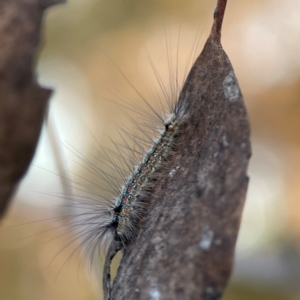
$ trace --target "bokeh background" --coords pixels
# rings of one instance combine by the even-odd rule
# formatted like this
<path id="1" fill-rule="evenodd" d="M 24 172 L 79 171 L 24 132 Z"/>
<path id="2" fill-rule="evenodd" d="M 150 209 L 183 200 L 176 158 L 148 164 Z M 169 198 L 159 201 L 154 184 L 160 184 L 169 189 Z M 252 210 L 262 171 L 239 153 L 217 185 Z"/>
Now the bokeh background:
<path id="1" fill-rule="evenodd" d="M 81 154 L 94 161 L 97 144 L 110 147 L 110 139 L 119 140 L 117 126 L 130 126 L 126 116 L 115 102 L 121 103 L 125 100 L 135 106 L 144 106 L 136 90 L 155 106 L 155 101 L 163 95 L 151 66 L 152 60 L 167 90 L 175 80 L 169 76 L 170 70 L 178 73 L 179 82 L 183 82 L 185 75 L 195 56 L 199 54 L 211 28 L 215 1 L 199 0 L 155 0 L 149 1 L 127 0 L 69 0 L 67 4 L 49 9 L 45 17 L 43 42 L 36 65 L 37 75 L 40 83 L 55 89 L 51 102 L 47 124 L 44 128 L 35 158 L 29 171 L 21 184 L 0 233 L 0 300 L 52 300 L 101 299 L 100 270 L 101 262 L 95 258 L 96 272 L 91 272 L 84 267 L 78 246 L 72 237 L 72 230 L 67 229 L 59 218 L 63 217 L 62 206 L 66 206 L 66 200 L 59 196 L 63 193 L 72 193 L 69 177 L 78 185 L 87 186 L 91 184 L 81 178 L 98 179 L 89 175 L 80 160 Z M 251 120 L 253 153 L 249 168 L 250 182 L 236 253 L 234 272 L 223 299 L 228 300 L 300 300 L 300 154 L 300 0 L 260 0 L 245 1 L 229 0 L 223 28 L 223 46 L 232 62 L 244 96 Z M 129 80 L 135 88 L 130 87 Z"/>

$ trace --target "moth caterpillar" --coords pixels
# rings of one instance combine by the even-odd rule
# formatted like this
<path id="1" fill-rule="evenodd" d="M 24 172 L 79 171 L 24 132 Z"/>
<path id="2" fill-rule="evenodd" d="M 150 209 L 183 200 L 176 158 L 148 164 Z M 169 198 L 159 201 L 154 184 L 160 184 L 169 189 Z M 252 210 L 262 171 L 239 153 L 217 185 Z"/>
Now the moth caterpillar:
<path id="1" fill-rule="evenodd" d="M 103 163 L 104 168 L 100 169 L 93 165 L 92 161 L 79 154 L 81 160 L 93 175 L 93 182 L 99 186 L 101 191 L 94 192 L 87 188 L 83 195 L 64 196 L 72 202 L 75 210 L 66 216 L 67 223 L 77 230 L 75 234 L 79 239 L 79 246 L 86 249 L 86 256 L 90 258 L 94 257 L 94 253 L 98 251 L 107 256 L 110 264 L 111 258 L 108 253 L 111 248 L 118 250 L 125 249 L 127 245 L 133 241 L 138 231 L 139 223 L 147 216 L 147 212 L 150 206 L 151 191 L 161 176 L 170 176 L 175 172 L 170 167 L 170 162 L 176 155 L 177 149 L 180 145 L 179 139 L 184 130 L 184 126 L 187 115 L 186 102 L 184 98 L 178 99 L 180 90 L 177 75 L 171 75 L 176 85 L 167 96 L 163 86 L 164 102 L 159 104 L 160 112 L 155 108 L 143 97 L 139 95 L 148 109 L 141 109 L 128 103 L 120 103 L 137 116 L 129 116 L 139 133 L 127 132 L 123 127 L 121 135 L 123 139 L 123 144 L 114 143 L 115 149 L 106 149 L 100 145 L 100 150 L 97 155 L 97 159 Z M 110 284 L 108 264 L 104 271 L 105 285 Z M 154 73 L 158 81 L 160 81 L 155 65 L 150 61 Z M 75 192 L 81 189 L 77 186 Z"/>
<path id="2" fill-rule="evenodd" d="M 164 162 L 169 158 L 176 147 L 176 138 L 179 134 L 183 119 L 183 111 L 178 104 L 168 118 L 164 122 L 164 129 L 160 131 L 160 135 L 153 142 L 149 150 L 145 152 L 140 163 L 137 164 L 132 172 L 126 179 L 125 184 L 121 187 L 113 205 L 106 210 L 101 210 L 101 214 L 98 215 L 100 219 L 107 220 L 107 224 L 104 223 L 98 228 L 100 236 L 106 241 L 113 239 L 121 243 L 124 248 L 126 244 L 134 239 L 136 226 L 143 214 L 143 210 L 153 183 L 159 175 L 159 173 L 164 166 Z M 104 237 L 109 234 L 112 237 Z M 119 168 L 117 171 L 122 172 Z"/>
<path id="3" fill-rule="evenodd" d="M 186 116 L 186 109 L 183 101 L 173 100 L 167 103 L 169 112 L 165 112 L 166 117 L 150 108 L 153 114 L 144 112 L 135 107 L 137 114 L 143 117 L 144 121 L 133 121 L 140 134 L 135 134 L 131 132 L 123 131 L 122 135 L 124 139 L 123 145 L 116 144 L 115 149 L 102 149 L 97 155 L 97 159 L 103 161 L 104 169 L 99 169 L 87 158 L 79 154 L 81 163 L 92 172 L 93 180 L 100 188 L 96 190 L 87 186 L 89 179 L 83 184 L 73 180 L 73 194 L 61 196 L 71 203 L 71 209 L 63 216 L 65 224 L 73 230 L 78 244 L 77 249 L 82 249 L 84 254 L 91 264 L 96 252 L 100 252 L 103 256 L 108 255 L 108 264 L 112 259 L 108 253 L 111 248 L 119 250 L 126 249 L 127 245 L 133 241 L 137 233 L 140 221 L 147 216 L 147 212 L 150 207 L 151 190 L 160 176 L 168 176 L 172 170 L 167 165 L 176 153 L 179 137 L 182 133 Z M 104 285 L 110 285 L 109 263 L 104 270 Z M 70 145 L 66 145 L 72 152 L 76 151 Z"/>

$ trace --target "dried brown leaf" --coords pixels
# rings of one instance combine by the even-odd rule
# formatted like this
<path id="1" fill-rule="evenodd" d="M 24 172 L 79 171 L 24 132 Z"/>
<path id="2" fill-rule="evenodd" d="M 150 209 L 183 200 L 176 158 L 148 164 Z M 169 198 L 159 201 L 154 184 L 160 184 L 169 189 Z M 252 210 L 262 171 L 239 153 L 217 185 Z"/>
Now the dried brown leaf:
<path id="1" fill-rule="evenodd" d="M 166 175 L 157 183 L 153 192 L 151 208 L 139 231 L 137 238 L 125 251 L 112 290 L 111 299 L 117 300 L 122 299 L 196 299 L 211 300 L 220 299 L 228 281 L 232 268 L 235 246 L 248 184 L 247 168 L 251 153 L 249 121 L 241 92 L 231 64 L 221 45 L 221 28 L 226 5 L 226 0 L 219 0 L 214 16 L 214 25 L 202 52 L 191 69 L 180 96 L 187 102 L 189 115 L 185 131 L 179 138 L 180 146 L 170 168 L 175 170 L 173 176 Z"/>

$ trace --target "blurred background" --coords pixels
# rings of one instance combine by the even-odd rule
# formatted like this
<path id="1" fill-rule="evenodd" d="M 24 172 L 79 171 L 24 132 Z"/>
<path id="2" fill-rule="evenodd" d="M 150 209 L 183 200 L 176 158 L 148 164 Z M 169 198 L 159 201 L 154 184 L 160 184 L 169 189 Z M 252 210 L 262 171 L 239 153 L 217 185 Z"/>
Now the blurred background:
<path id="1" fill-rule="evenodd" d="M 148 1 L 126 0 L 68 0 L 67 4 L 49 9 L 45 17 L 43 42 L 36 66 L 39 81 L 43 85 L 54 88 L 47 124 L 43 130 L 35 158 L 29 171 L 20 186 L 4 224 L 0 229 L 0 300 L 101 299 L 100 272 L 92 273 L 83 267 L 78 244 L 73 243 L 72 230 L 67 230 L 61 221 L 63 214 L 61 208 L 68 200 L 59 196 L 63 193 L 68 194 L 72 193 L 70 178 L 78 187 L 92 185 L 82 177 L 93 179 L 80 161 L 81 154 L 94 162 L 97 144 L 110 147 L 110 139 L 120 140 L 116 126 L 130 126 L 128 119 L 116 104 L 125 100 L 135 106 L 144 106 L 139 93 L 155 106 L 158 98 L 164 97 L 150 62 L 153 62 L 165 87 L 169 90 L 174 82 L 169 71 L 178 72 L 179 82 L 182 82 L 195 57 L 199 54 L 211 28 L 213 11 L 217 1 L 193 0 L 156 0 Z M 234 272 L 223 299 L 228 300 L 293 300 L 300 299 L 300 133 L 300 0 L 258 0 L 246 1 L 229 0 L 223 28 L 223 46 L 231 60 L 245 99 L 251 121 L 253 153 L 249 167 L 250 183 L 236 253 Z"/>

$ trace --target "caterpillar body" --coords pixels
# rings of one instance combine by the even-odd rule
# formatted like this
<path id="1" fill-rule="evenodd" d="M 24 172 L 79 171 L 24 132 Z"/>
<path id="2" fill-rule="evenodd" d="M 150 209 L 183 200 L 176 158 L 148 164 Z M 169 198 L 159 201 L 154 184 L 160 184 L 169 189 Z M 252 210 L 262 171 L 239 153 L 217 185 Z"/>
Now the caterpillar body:
<path id="1" fill-rule="evenodd" d="M 149 199 L 156 180 L 163 174 L 170 174 L 167 165 L 171 158 L 176 152 L 178 145 L 178 139 L 183 130 L 186 117 L 186 113 L 185 101 L 179 101 L 175 105 L 173 110 L 165 120 L 159 118 L 164 125 L 164 129 L 159 131 L 159 135 L 152 143 L 150 147 L 144 154 L 141 160 L 134 168 L 134 169 L 126 179 L 124 185 L 120 188 L 119 193 L 114 202 L 106 209 L 102 210 L 98 217 L 100 221 L 97 235 L 101 238 L 97 241 L 102 244 L 102 248 L 105 249 L 106 256 L 106 260 L 103 273 L 103 286 L 105 299 L 110 299 L 111 286 L 110 271 L 110 263 L 116 252 L 125 248 L 128 243 L 132 242 L 137 234 L 139 223 L 146 215 L 149 205 Z M 114 168 L 118 167 L 115 163 Z M 132 153 L 135 150 L 131 149 Z M 99 206 L 103 208 L 102 204 Z"/>
<path id="2" fill-rule="evenodd" d="M 135 136 L 125 131 L 124 143 L 120 146 L 115 144 L 117 152 L 109 154 L 103 148 L 105 164 L 115 173 L 119 174 L 120 179 L 98 168 L 96 173 L 108 184 L 113 188 L 115 196 L 106 197 L 100 194 L 100 201 L 89 197 L 79 198 L 74 205 L 84 210 L 69 216 L 71 226 L 80 228 L 76 236 L 84 240 L 79 244 L 85 249 L 87 255 L 91 260 L 97 250 L 106 257 L 103 274 L 103 283 L 105 299 L 110 299 L 111 282 L 110 277 L 110 263 L 117 251 L 126 249 L 127 245 L 133 241 L 138 232 L 139 224 L 147 214 L 150 204 L 151 192 L 160 176 L 168 176 L 172 171 L 169 167 L 169 163 L 175 155 L 179 144 L 179 138 L 183 131 L 187 114 L 186 99 L 179 99 L 176 104 L 174 95 L 168 103 L 170 113 L 164 119 L 147 102 L 155 116 L 146 115 L 138 111 L 138 113 L 154 122 L 153 130 L 158 138 L 153 139 L 153 132 L 148 133 L 149 123 L 143 124 L 138 124 L 134 121 L 144 138 Z M 128 159 L 122 152 L 122 146 L 128 150 L 132 157 Z M 92 163 L 82 158 L 87 165 L 94 170 Z M 129 146 L 127 139 L 131 139 L 136 147 Z M 116 161 L 111 157 L 117 155 Z M 121 180 L 126 183 L 120 185 Z M 158 123 L 162 124 L 159 130 Z M 126 172 L 132 168 L 132 172 Z"/>
<path id="3" fill-rule="evenodd" d="M 86 231 L 88 242 L 92 241 L 93 246 L 90 255 L 96 250 L 96 245 L 100 245 L 101 252 L 106 253 L 113 242 L 119 243 L 118 250 L 124 249 L 128 243 L 134 240 L 137 233 L 138 224 L 145 215 L 149 206 L 148 200 L 151 195 L 151 191 L 156 181 L 163 172 L 167 174 L 171 171 L 166 168 L 167 163 L 174 154 L 178 145 L 177 140 L 183 126 L 185 118 L 185 108 L 182 101 L 176 104 L 167 118 L 164 119 L 155 113 L 156 119 L 163 125 L 163 129 L 158 130 L 158 137 L 154 140 L 151 135 L 147 134 L 145 129 L 139 125 L 139 129 L 149 141 L 145 141 L 135 137 L 134 142 L 139 150 L 130 147 L 127 142 L 125 143 L 129 150 L 133 156 L 126 165 L 126 169 L 130 169 L 131 164 L 135 165 L 128 176 L 121 165 L 127 160 L 122 153 L 121 155 L 118 148 L 117 160 L 120 162 L 116 163 L 111 157 L 106 156 L 107 164 L 122 177 L 125 183 L 119 187 L 119 181 L 114 183 L 115 178 L 100 170 L 102 176 L 108 176 L 109 180 L 104 180 L 113 186 L 114 191 L 118 193 L 113 199 L 105 199 L 106 201 L 90 201 L 82 202 L 89 207 L 85 213 L 80 213 L 81 218 L 84 214 L 87 218 L 81 223 L 96 225 L 91 229 Z M 148 150 L 144 151 L 141 145 L 144 141 L 149 146 Z M 130 138 L 130 134 L 126 132 L 126 136 Z M 140 161 L 137 160 L 141 157 Z"/>
<path id="4" fill-rule="evenodd" d="M 129 103 L 121 96 L 121 106 L 137 114 L 139 118 L 129 117 L 139 133 L 138 135 L 128 132 L 122 128 L 121 137 L 123 141 L 120 145 L 114 141 L 114 149 L 108 149 L 101 146 L 97 159 L 103 165 L 99 168 L 90 160 L 77 151 L 75 155 L 79 157 L 84 166 L 93 176 L 92 181 L 78 174 L 86 183 L 72 181 L 72 187 L 77 193 L 63 195 L 65 199 L 71 202 L 71 208 L 63 218 L 74 233 L 75 237 L 70 239 L 77 242 L 76 252 L 79 248 L 89 260 L 91 268 L 96 251 L 100 252 L 106 259 L 103 275 L 104 290 L 109 289 L 105 292 L 108 296 L 110 292 L 110 262 L 117 251 L 126 249 L 129 244 L 133 242 L 139 231 L 140 224 L 144 221 L 151 206 L 151 193 L 157 181 L 162 177 L 171 176 L 178 167 L 172 168 L 172 164 L 180 146 L 180 137 L 183 133 L 190 109 L 187 105 L 186 97 L 180 96 L 181 85 L 178 78 L 178 47 L 177 49 L 176 74 L 172 70 L 170 46 L 166 45 L 169 73 L 169 80 L 170 88 L 165 86 L 153 61 L 150 58 L 150 65 L 163 94 L 162 100 L 158 94 L 159 109 L 153 107 L 135 88 L 118 67 L 121 74 L 146 105 L 146 110 Z M 185 73 L 198 52 L 199 42 L 196 35 L 193 46 L 187 58 Z M 177 48 L 179 41 L 179 34 L 177 42 Z M 183 75 L 182 81 L 187 77 Z M 89 184 L 94 185 L 91 189 Z"/>
<path id="5" fill-rule="evenodd" d="M 69 223 L 79 229 L 77 236 L 85 240 L 80 244 L 89 260 L 98 249 L 105 257 L 111 247 L 121 250 L 126 248 L 128 244 L 132 242 L 137 235 L 140 222 L 145 218 L 151 203 L 151 192 L 160 176 L 167 176 L 172 171 L 169 164 L 176 153 L 179 146 L 179 138 L 183 131 L 185 123 L 188 118 L 188 109 L 185 97 L 180 97 L 181 85 L 178 81 L 178 65 L 175 74 L 169 62 L 169 78 L 171 87 L 169 91 L 164 85 L 155 65 L 150 57 L 150 65 L 164 96 L 162 101 L 158 95 L 159 109 L 153 107 L 137 90 L 118 67 L 117 68 L 126 81 L 146 105 L 146 109 L 131 104 L 121 97 L 121 103 L 116 103 L 140 118 L 135 118 L 132 114 L 127 116 L 134 125 L 139 134 L 135 135 L 130 131 L 126 131 L 122 126 L 120 135 L 123 141 L 119 144 L 113 141 L 115 150 L 105 148 L 100 145 L 101 151 L 97 151 L 98 159 L 110 170 L 105 170 L 101 167 L 95 167 L 93 162 L 80 155 L 81 159 L 97 181 L 97 187 L 100 187 L 101 193 L 88 190 L 84 196 L 74 195 L 68 200 L 75 201 L 74 207 L 79 207 L 78 211 L 69 215 Z M 192 62 L 192 53 L 190 53 L 188 64 Z M 192 51 L 197 51 L 196 47 Z M 109 194 L 105 194 L 108 190 Z"/>
<path id="6" fill-rule="evenodd" d="M 114 207 L 111 211 L 111 222 L 109 226 L 115 228 L 115 239 L 119 240 L 123 243 L 133 238 L 133 234 L 139 215 L 138 211 L 140 206 L 139 199 L 145 192 L 151 180 L 155 179 L 155 173 L 161 166 L 162 161 L 168 156 L 178 129 L 178 119 L 175 114 L 172 114 L 169 119 L 165 123 L 165 129 L 154 143 L 150 150 L 146 152 L 144 158 L 129 177 L 126 183 L 121 189 L 120 195 L 116 198 L 116 202 Z"/>

